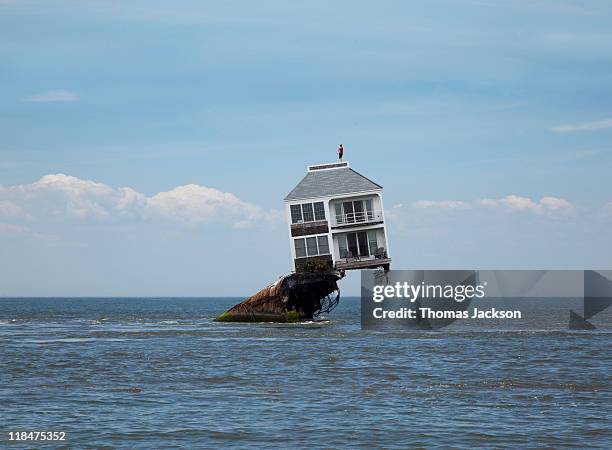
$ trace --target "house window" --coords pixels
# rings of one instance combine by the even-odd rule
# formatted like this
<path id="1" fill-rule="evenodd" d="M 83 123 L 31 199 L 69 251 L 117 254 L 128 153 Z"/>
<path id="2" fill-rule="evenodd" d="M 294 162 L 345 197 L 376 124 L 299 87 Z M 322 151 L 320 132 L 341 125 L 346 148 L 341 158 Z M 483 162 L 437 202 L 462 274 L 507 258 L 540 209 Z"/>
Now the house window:
<path id="1" fill-rule="evenodd" d="M 336 203 L 335 206 L 336 222 L 339 224 L 364 222 L 374 220 L 373 203 L 372 199 L 362 200 L 348 201 L 340 203 Z"/>
<path id="2" fill-rule="evenodd" d="M 329 254 L 329 250 L 328 239 L 326 235 L 320 236 L 295 239 L 294 242 L 296 254 L 297 258 L 316 256 Z"/>
<path id="3" fill-rule="evenodd" d="M 307 252 L 308 256 L 314 256 L 318 255 L 318 250 L 317 241 L 316 237 L 308 237 L 307 239 L 306 237 L 306 242 Z"/>
<path id="4" fill-rule="evenodd" d="M 325 213 L 324 206 L 323 202 L 315 202 L 314 204 L 313 202 L 315 216 L 315 220 L 325 220 Z"/>
<path id="5" fill-rule="evenodd" d="M 329 254 L 329 249 L 328 240 L 327 236 L 318 236 L 318 240 L 319 254 Z"/>
<path id="6" fill-rule="evenodd" d="M 303 218 L 304 222 L 310 222 L 314 221 L 314 218 L 313 207 L 312 203 L 305 203 L 307 204 L 302 204 L 302 206 Z"/>
<path id="7" fill-rule="evenodd" d="M 296 257 L 300 258 L 301 257 L 305 257 L 306 255 L 305 239 L 297 239 L 293 242 L 295 242 L 295 249 Z"/>
<path id="8" fill-rule="evenodd" d="M 291 211 L 291 218 L 292 224 L 317 221 L 321 220 L 325 220 L 325 213 L 324 206 L 323 202 L 316 202 L 314 203 L 307 203 L 295 205 L 290 205 Z"/>
<path id="9" fill-rule="evenodd" d="M 299 205 L 291 205 L 291 213 L 292 223 L 298 223 L 303 222 L 301 206 Z"/>

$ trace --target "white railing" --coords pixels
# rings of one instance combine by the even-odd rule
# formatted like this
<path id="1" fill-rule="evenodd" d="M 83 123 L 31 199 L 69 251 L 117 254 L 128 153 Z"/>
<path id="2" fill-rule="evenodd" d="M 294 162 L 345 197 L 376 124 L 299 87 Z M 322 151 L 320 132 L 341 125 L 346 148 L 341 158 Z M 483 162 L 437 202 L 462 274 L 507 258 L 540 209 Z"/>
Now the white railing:
<path id="1" fill-rule="evenodd" d="M 364 212 L 359 212 L 344 214 L 336 214 L 335 217 L 336 221 L 336 225 L 342 225 L 358 223 L 365 223 L 383 221 L 383 216 L 382 211 L 362 211 Z"/>

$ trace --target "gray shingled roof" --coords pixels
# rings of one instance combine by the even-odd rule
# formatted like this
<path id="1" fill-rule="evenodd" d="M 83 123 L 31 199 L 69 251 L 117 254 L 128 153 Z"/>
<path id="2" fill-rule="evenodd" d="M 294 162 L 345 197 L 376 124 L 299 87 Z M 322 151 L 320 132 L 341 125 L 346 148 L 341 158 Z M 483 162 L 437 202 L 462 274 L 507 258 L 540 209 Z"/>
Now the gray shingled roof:
<path id="1" fill-rule="evenodd" d="M 338 169 L 317 170 L 309 172 L 285 198 L 285 200 L 293 200 L 353 193 L 382 189 L 382 187 L 350 168 L 342 168 Z"/>

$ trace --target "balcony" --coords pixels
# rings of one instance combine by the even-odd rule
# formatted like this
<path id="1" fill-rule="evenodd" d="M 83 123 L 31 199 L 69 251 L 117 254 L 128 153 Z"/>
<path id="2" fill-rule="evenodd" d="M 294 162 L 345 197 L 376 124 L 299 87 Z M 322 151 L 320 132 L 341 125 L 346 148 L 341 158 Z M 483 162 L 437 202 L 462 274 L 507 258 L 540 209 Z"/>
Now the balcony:
<path id="1" fill-rule="evenodd" d="M 358 255 L 350 251 L 345 251 L 341 250 L 340 257 L 336 262 L 334 267 L 339 270 L 363 269 L 383 267 L 385 270 L 389 270 L 391 260 L 388 256 L 387 251 L 382 246 L 372 252 L 368 252 L 371 254 Z"/>
<path id="2" fill-rule="evenodd" d="M 344 258 L 337 261 L 336 260 L 335 267 L 338 270 L 349 270 L 368 269 L 377 268 L 381 267 L 386 270 L 389 270 L 391 261 L 391 259 L 387 257 L 379 257 L 369 256 L 367 257 Z"/>
<path id="3" fill-rule="evenodd" d="M 357 212 L 345 214 L 339 214 L 335 215 L 335 223 L 331 224 L 333 228 L 344 228 L 359 225 L 375 224 L 383 222 L 383 215 L 382 211 L 365 211 L 361 212 Z"/>

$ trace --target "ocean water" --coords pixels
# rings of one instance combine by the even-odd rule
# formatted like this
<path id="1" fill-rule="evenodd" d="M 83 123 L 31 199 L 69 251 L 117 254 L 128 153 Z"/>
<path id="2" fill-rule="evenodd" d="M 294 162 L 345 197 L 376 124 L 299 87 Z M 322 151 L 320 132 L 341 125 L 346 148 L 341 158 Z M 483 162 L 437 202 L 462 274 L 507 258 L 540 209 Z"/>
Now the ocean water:
<path id="1" fill-rule="evenodd" d="M 0 299 L 0 447 L 17 448 L 383 448 L 446 447 L 612 448 L 612 363 L 611 332 L 529 331 L 361 331 L 359 299 L 344 299 L 326 322 L 294 325 L 214 323 L 211 319 L 241 299 L 190 298 L 26 299 Z M 66 431 L 69 440 L 64 443 L 8 443 L 8 431 Z"/>

